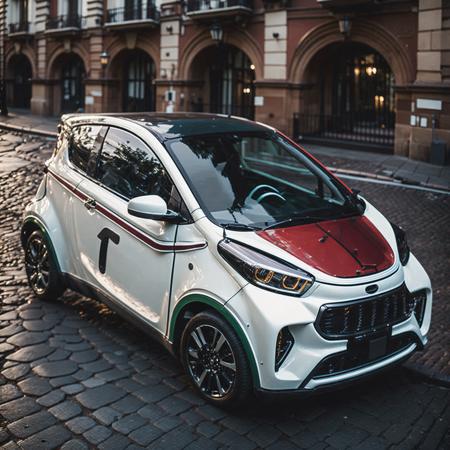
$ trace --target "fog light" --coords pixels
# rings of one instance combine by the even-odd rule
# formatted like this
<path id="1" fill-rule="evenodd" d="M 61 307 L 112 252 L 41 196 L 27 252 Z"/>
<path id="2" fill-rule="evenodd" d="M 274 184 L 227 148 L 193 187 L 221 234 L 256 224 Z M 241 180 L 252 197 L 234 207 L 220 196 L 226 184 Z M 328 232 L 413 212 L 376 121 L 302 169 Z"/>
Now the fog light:
<path id="1" fill-rule="evenodd" d="M 279 331 L 276 342 L 275 357 L 275 371 L 279 371 L 278 370 L 290 351 L 294 343 L 294 338 L 287 327 L 286 327 Z"/>
<path id="2" fill-rule="evenodd" d="M 411 293 L 411 296 L 414 302 L 414 314 L 419 325 L 420 326 L 422 325 L 424 317 L 426 302 L 426 291 L 424 290 L 423 290 Z"/>

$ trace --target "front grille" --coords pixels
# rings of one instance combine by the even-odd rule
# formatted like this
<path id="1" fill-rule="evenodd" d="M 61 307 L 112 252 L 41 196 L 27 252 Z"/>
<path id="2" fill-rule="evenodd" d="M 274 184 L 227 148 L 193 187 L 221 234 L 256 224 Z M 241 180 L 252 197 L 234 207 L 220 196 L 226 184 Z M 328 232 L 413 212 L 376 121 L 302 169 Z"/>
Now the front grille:
<path id="1" fill-rule="evenodd" d="M 411 333 L 405 333 L 390 338 L 386 347 L 386 354 L 378 358 L 372 359 L 369 358 L 367 352 L 356 351 L 352 349 L 329 356 L 322 360 L 316 367 L 310 377 L 311 378 L 319 378 L 334 375 L 361 368 L 368 364 L 372 364 L 392 356 L 404 350 L 414 343 L 417 343 L 417 338 Z"/>
<path id="2" fill-rule="evenodd" d="M 410 317 L 414 309 L 414 299 L 409 293 L 405 285 L 403 285 L 398 288 L 389 292 L 374 297 L 343 303 L 330 304 L 322 306 L 315 324 L 317 331 L 324 337 L 330 339 L 337 339 L 346 338 L 375 331 L 403 321 Z"/>

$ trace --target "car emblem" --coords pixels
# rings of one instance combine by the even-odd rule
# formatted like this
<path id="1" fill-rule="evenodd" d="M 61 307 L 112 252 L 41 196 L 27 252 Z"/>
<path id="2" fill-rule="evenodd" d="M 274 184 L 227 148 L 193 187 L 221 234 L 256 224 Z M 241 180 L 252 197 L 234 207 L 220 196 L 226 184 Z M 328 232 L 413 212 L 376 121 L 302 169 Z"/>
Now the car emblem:
<path id="1" fill-rule="evenodd" d="M 374 284 L 372 285 L 370 285 L 366 287 L 366 292 L 370 294 L 372 294 L 376 292 L 377 292 L 378 288 L 378 285 Z"/>

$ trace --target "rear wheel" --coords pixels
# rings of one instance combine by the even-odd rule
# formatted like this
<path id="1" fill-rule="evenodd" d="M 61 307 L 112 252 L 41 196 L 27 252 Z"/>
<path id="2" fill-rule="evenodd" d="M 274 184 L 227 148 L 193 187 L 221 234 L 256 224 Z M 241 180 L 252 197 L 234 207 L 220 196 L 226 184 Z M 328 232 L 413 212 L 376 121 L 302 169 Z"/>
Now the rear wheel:
<path id="1" fill-rule="evenodd" d="M 25 245 L 25 266 L 29 284 L 35 294 L 39 299 L 46 300 L 53 300 L 59 297 L 64 292 L 64 286 L 59 273 L 56 262 L 50 250 L 50 246 L 43 234 L 39 229 L 30 234 Z"/>
<path id="2" fill-rule="evenodd" d="M 211 403 L 225 407 L 234 407 L 244 402 L 250 393 L 252 385 L 249 365 L 240 340 L 230 325 L 217 314 L 210 312 L 202 312 L 193 317 L 188 323 L 182 334 L 180 352 L 183 365 L 195 389 L 206 399 Z"/>

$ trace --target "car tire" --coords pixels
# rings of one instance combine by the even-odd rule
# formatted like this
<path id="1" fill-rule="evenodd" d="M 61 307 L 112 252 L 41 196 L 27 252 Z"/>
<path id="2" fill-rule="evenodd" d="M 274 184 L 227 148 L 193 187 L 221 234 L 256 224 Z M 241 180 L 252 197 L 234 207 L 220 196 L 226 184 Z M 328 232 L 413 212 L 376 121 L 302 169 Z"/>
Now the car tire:
<path id="1" fill-rule="evenodd" d="M 25 247 L 25 268 L 29 284 L 35 295 L 41 300 L 56 300 L 64 291 L 64 284 L 61 278 L 56 261 L 49 242 L 40 230 L 36 230 L 31 233 L 26 242 Z"/>
<path id="2" fill-rule="evenodd" d="M 220 316 L 214 312 L 206 311 L 198 314 L 190 319 L 182 333 L 180 348 L 180 356 L 184 369 L 196 391 L 210 403 L 220 407 L 234 408 L 244 403 L 252 391 L 252 379 L 248 360 L 239 338 L 231 326 Z"/>

